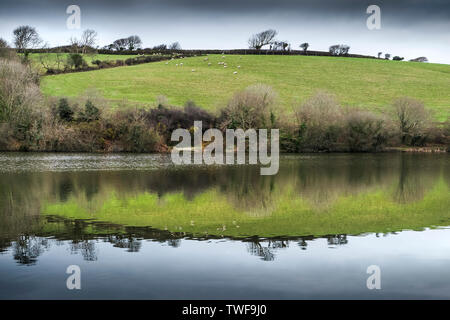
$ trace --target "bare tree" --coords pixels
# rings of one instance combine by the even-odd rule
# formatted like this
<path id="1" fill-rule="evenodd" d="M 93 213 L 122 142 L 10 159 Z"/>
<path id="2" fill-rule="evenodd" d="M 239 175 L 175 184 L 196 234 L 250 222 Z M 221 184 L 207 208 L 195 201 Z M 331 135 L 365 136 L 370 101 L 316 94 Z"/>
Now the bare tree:
<path id="1" fill-rule="evenodd" d="M 8 43 L 4 39 L 0 38 L 0 48 L 6 48 L 8 47 Z"/>
<path id="2" fill-rule="evenodd" d="M 385 59 L 388 60 L 390 59 L 391 55 L 392 54 L 386 53 L 385 55 Z"/>
<path id="3" fill-rule="evenodd" d="M 14 44 L 17 49 L 25 54 L 25 57 L 27 57 L 28 53 L 27 49 L 37 47 L 42 41 L 39 36 L 35 28 L 30 26 L 20 26 L 13 31 L 14 39 Z"/>
<path id="4" fill-rule="evenodd" d="M 426 130 L 429 125 L 430 117 L 430 113 L 425 108 L 422 102 L 409 98 L 400 98 L 394 102 L 395 111 L 396 111 L 397 124 L 401 134 L 403 144 L 410 144 L 414 145 L 422 143 L 426 137 Z"/>
<path id="5" fill-rule="evenodd" d="M 309 43 L 305 43 L 307 42 L 300 44 L 300 46 L 298 47 L 302 48 L 305 53 L 306 53 L 308 48 L 309 48 Z"/>
<path id="6" fill-rule="evenodd" d="M 347 55 L 350 49 L 350 46 L 340 44 L 342 45 L 334 45 L 329 47 L 329 51 L 331 55 L 336 55 L 334 56 L 341 55 Z"/>
<path id="7" fill-rule="evenodd" d="M 152 50 L 163 51 L 167 50 L 167 45 L 165 44 L 159 44 L 161 45 L 154 46 L 152 49 Z"/>
<path id="8" fill-rule="evenodd" d="M 82 53 L 85 54 L 89 48 L 94 48 L 95 45 L 97 41 L 97 35 L 98 35 L 96 31 L 91 29 L 86 29 L 83 33 L 79 42 L 79 43 L 82 48 Z"/>
<path id="9" fill-rule="evenodd" d="M 175 42 L 173 43 L 169 46 L 170 51 L 171 50 L 180 50 L 182 49 L 180 44 L 178 43 L 180 42 Z"/>
<path id="10" fill-rule="evenodd" d="M 257 34 L 251 36 L 248 42 L 249 47 L 258 50 L 260 50 L 263 46 L 271 44 L 271 43 L 277 34 L 277 30 L 269 29 L 264 31 Z"/>
<path id="11" fill-rule="evenodd" d="M 378 52 L 378 58 L 381 58 L 382 52 Z"/>
<path id="12" fill-rule="evenodd" d="M 71 53 L 79 53 L 79 52 L 81 48 L 81 44 L 79 40 L 75 37 L 71 37 L 69 41 L 70 43 L 70 49 Z"/>
<path id="13" fill-rule="evenodd" d="M 51 49 L 47 43 L 41 48 L 41 52 L 39 55 L 39 61 L 41 65 L 46 71 L 49 74 L 57 72 L 62 69 L 65 60 L 65 56 L 60 47 L 59 48 Z"/>
<path id="14" fill-rule="evenodd" d="M 284 51 L 289 47 L 289 43 L 285 41 L 274 41 L 270 44 L 272 45 L 272 50 L 277 50 Z"/>
<path id="15" fill-rule="evenodd" d="M 113 48 L 117 51 L 121 51 L 125 50 L 128 46 L 128 40 L 126 38 L 122 38 L 122 39 L 115 40 L 112 45 Z"/>
<path id="16" fill-rule="evenodd" d="M 127 38 L 127 40 L 128 50 L 133 51 L 133 50 L 141 48 L 142 42 L 139 36 L 135 35 Z"/>

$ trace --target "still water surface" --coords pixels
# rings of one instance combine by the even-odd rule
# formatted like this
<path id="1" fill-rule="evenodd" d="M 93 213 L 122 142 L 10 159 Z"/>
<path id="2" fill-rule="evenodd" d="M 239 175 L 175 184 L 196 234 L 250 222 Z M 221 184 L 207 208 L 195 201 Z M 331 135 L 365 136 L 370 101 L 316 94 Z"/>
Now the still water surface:
<path id="1" fill-rule="evenodd" d="M 0 153 L 0 299 L 321 299 L 450 298 L 450 158 L 444 154 L 372 154 L 296 155 L 282 156 L 277 176 L 259 176 L 259 166 L 173 166 L 167 155 L 113 155 Z M 66 269 L 70 264 L 81 267 L 82 290 L 68 290 Z M 367 290 L 367 268 L 372 264 L 381 268 L 381 290 Z"/>

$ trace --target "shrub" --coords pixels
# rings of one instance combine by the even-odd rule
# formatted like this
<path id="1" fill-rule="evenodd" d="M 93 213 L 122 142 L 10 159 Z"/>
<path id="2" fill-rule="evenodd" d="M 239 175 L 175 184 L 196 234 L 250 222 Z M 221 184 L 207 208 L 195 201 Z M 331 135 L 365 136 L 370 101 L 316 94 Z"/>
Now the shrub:
<path id="1" fill-rule="evenodd" d="M 220 120 L 222 128 L 228 128 L 233 129 L 240 128 L 244 130 L 252 128 L 256 129 L 261 128 L 269 128 L 273 126 L 274 119 L 272 110 L 277 97 L 271 86 L 260 84 L 250 86 L 244 90 L 235 94 L 228 103 L 225 109 L 221 113 Z"/>
<path id="2" fill-rule="evenodd" d="M 133 111 L 120 112 L 115 116 L 116 125 L 115 134 L 122 143 L 123 151 L 132 152 L 153 152 L 157 150 L 161 142 L 160 136 L 155 129 L 148 125 L 146 118 L 145 111 L 141 110 L 131 110 Z"/>
<path id="3" fill-rule="evenodd" d="M 71 69 L 80 69 L 84 66 L 87 66 L 87 64 L 84 59 L 82 55 L 77 53 L 75 54 L 70 54 L 67 59 L 67 66 Z"/>
<path id="4" fill-rule="evenodd" d="M 347 139 L 348 146 L 350 151 L 378 151 L 386 146 L 393 133 L 389 120 L 381 116 L 368 111 L 352 110 L 346 115 Z"/>
<path id="5" fill-rule="evenodd" d="M 429 112 L 425 109 L 424 104 L 411 98 L 404 97 L 399 99 L 394 102 L 394 106 L 396 115 L 396 120 L 398 128 L 400 132 L 401 140 L 403 144 L 415 146 L 422 145 L 426 142 L 427 136 L 427 130 L 429 126 L 430 118 Z"/>
<path id="6" fill-rule="evenodd" d="M 311 151 L 334 151 L 342 148 L 342 136 L 345 124 L 345 119 L 342 111 L 334 96 L 323 92 L 319 92 L 314 96 L 298 107 L 296 111 L 296 115 L 298 123 L 299 141 L 301 141 L 300 149 Z"/>
<path id="7" fill-rule="evenodd" d="M 85 122 L 89 122 L 99 120 L 100 116 L 100 110 L 89 100 L 87 100 L 85 105 L 85 109 L 83 113 L 82 111 L 79 116 L 79 121 Z"/>
<path id="8" fill-rule="evenodd" d="M 26 66 L 17 61 L 0 59 L 0 122 L 9 122 L 18 125 L 28 126 L 32 120 L 35 112 L 39 112 L 39 108 L 42 103 L 42 99 L 39 88 L 39 75 L 28 66 Z"/>
<path id="9" fill-rule="evenodd" d="M 59 100 L 58 107 L 58 114 L 60 119 L 64 121 L 69 122 L 73 121 L 73 118 L 74 112 L 70 106 L 68 101 L 66 98 L 62 98 Z"/>

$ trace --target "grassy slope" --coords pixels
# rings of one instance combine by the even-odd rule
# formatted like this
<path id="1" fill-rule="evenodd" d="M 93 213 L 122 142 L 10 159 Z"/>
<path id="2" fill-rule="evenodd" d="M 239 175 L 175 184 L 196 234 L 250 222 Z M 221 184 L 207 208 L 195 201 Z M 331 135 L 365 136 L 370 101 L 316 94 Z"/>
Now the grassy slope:
<path id="1" fill-rule="evenodd" d="M 137 55 L 120 55 L 98 54 L 93 55 L 83 55 L 84 59 L 85 59 L 89 66 L 93 66 L 92 61 L 97 60 L 105 61 L 120 60 L 125 60 L 129 58 L 137 57 Z M 53 53 L 45 54 L 39 54 L 35 53 L 29 55 L 34 65 L 38 68 L 43 72 L 45 71 L 41 64 L 40 56 L 43 56 L 45 60 L 50 62 L 56 69 L 56 62 L 57 54 Z M 65 62 L 70 54 L 67 53 L 63 53 L 60 58 Z"/>
<path id="2" fill-rule="evenodd" d="M 209 61 L 204 61 L 204 57 L 195 57 L 170 61 L 168 65 L 163 62 L 89 72 L 51 76 L 43 79 L 42 87 L 45 94 L 57 96 L 76 96 L 93 87 L 98 88 L 107 99 L 118 100 L 125 99 L 142 103 L 152 103 L 158 95 L 168 96 L 170 104 L 181 105 L 190 99 L 209 110 L 213 110 L 224 103 L 235 91 L 256 83 L 264 83 L 273 86 L 280 96 L 280 106 L 287 111 L 291 110 L 293 101 L 305 99 L 318 90 L 326 90 L 337 95 L 342 104 L 380 110 L 398 97 L 408 96 L 422 100 L 428 107 L 436 112 L 435 118 L 445 120 L 449 117 L 450 95 L 450 65 L 445 65 L 351 58 L 288 56 L 227 56 L 223 59 L 221 55 L 209 55 Z M 222 60 L 229 64 L 227 68 L 217 64 Z M 181 62 L 185 65 L 176 67 L 176 63 Z"/>

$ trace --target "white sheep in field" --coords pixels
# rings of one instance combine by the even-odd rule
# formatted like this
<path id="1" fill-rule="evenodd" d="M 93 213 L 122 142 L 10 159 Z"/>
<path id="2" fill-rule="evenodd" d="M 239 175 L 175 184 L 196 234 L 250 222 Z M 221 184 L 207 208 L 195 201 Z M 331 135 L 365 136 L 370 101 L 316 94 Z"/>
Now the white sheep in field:
<path id="1" fill-rule="evenodd" d="M 237 66 L 238 70 L 241 66 L 239 66 L 241 65 Z"/>
<path id="2" fill-rule="evenodd" d="M 164 63 L 167 65 L 168 65 L 168 62 Z"/>
<path id="3" fill-rule="evenodd" d="M 195 69 L 190 70 L 193 72 L 195 72 Z"/>
<path id="4" fill-rule="evenodd" d="M 227 65 L 224 65 L 224 68 L 227 68 Z"/>
<path id="5" fill-rule="evenodd" d="M 176 67 L 178 67 L 178 64 L 176 64 Z"/>
<path id="6" fill-rule="evenodd" d="M 204 57 L 204 61 L 208 61 L 208 60 L 207 56 L 205 59 Z"/>
<path id="7" fill-rule="evenodd" d="M 211 63 L 208 63 L 208 66 L 211 66 Z"/>
<path id="8" fill-rule="evenodd" d="M 225 58 L 224 54 L 222 57 L 223 58 Z"/>
<path id="9" fill-rule="evenodd" d="M 183 66 L 183 63 L 180 63 L 180 66 Z"/>
<path id="10" fill-rule="evenodd" d="M 237 74 L 239 72 L 236 71 L 234 72 L 233 73 L 233 74 Z"/>

